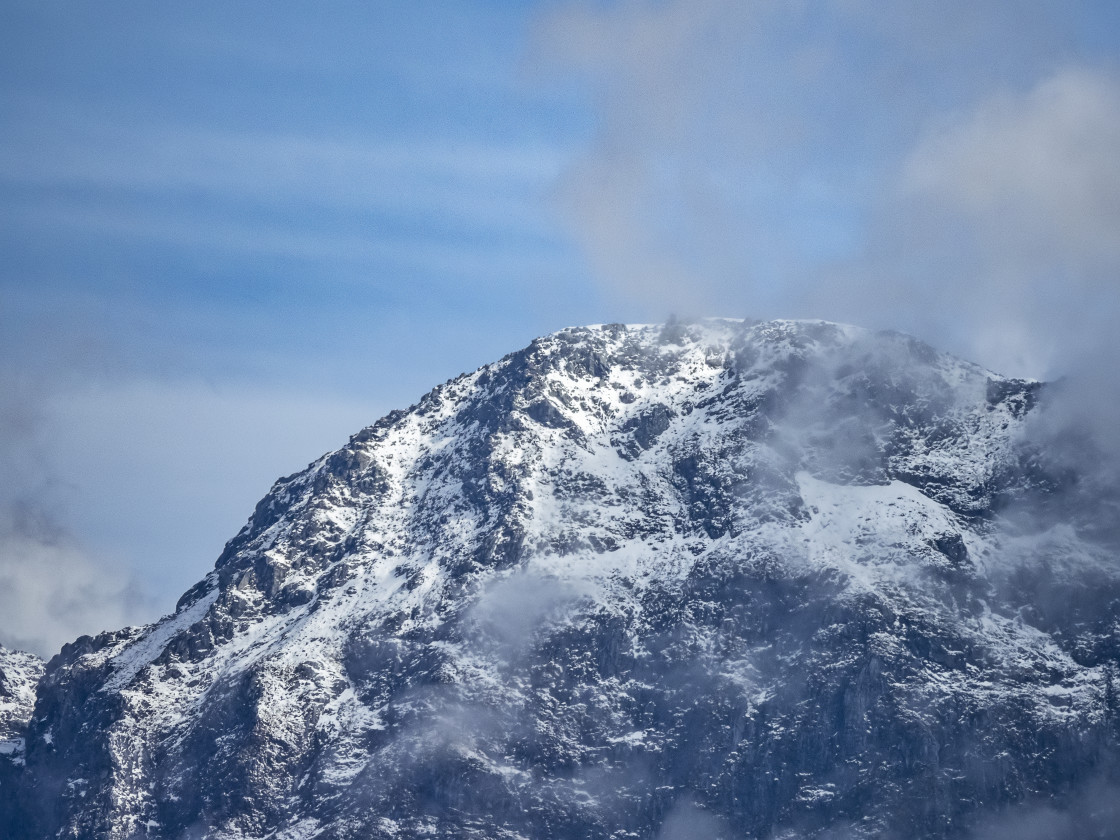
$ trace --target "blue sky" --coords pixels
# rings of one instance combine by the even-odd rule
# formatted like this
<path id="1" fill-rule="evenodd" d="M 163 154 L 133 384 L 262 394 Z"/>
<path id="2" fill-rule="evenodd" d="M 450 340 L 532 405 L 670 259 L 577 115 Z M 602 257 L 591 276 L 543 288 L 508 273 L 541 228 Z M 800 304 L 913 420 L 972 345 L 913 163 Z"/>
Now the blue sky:
<path id="1" fill-rule="evenodd" d="M 275 477 L 294 471 L 392 408 L 407 406 L 430 387 L 568 324 L 692 315 L 825 317 L 905 330 L 1012 374 L 1052 375 L 1086 354 L 1109 359 L 1120 253 L 1120 83 L 1120 4 L 1105 2 L 733 2 L 726 0 L 591 2 L 244 3 L 4 2 L 0 12 L 0 471 L 0 642 L 48 651 L 77 634 L 155 618 L 205 572 Z"/>
<path id="2" fill-rule="evenodd" d="M 368 372 L 370 361 L 418 330 L 459 333 L 458 342 L 486 341 L 493 331 L 477 328 L 479 318 L 522 324 L 563 307 L 567 294 L 549 294 L 563 277 L 576 281 L 578 257 L 549 218 L 548 192 L 591 120 L 576 102 L 540 95 L 520 81 L 528 13 L 514 15 L 483 5 L 338 4 L 331 15 L 300 5 L 42 4 L 7 4 L 2 68 L 5 133 L 2 166 L 6 294 L 29 313 L 60 323 L 86 319 L 137 367 L 217 375 L 347 382 Z M 503 335 L 469 361 L 481 360 L 507 345 Z"/>

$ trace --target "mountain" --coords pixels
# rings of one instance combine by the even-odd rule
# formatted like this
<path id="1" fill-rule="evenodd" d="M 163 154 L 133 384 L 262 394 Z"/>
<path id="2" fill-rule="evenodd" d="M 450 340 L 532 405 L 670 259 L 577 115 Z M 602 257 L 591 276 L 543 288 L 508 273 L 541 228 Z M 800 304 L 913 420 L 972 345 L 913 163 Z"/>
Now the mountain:
<path id="1" fill-rule="evenodd" d="M 1031 429 L 1045 386 L 1001 377 L 903 336 L 819 322 L 706 321 L 658 326 L 603 326 L 564 330 L 439 388 L 354 435 L 346 446 L 275 484 L 202 581 L 183 596 L 173 614 L 150 626 L 80 638 L 48 663 L 27 730 L 11 832 L 17 838 L 574 838 L 935 838 L 1019 836 L 1115 836 L 1120 580 L 1105 498 L 1092 483 L 1049 459 Z"/>
<path id="2" fill-rule="evenodd" d="M 33 710 L 37 685 L 43 673 L 44 667 L 42 660 L 32 654 L 0 648 L 0 826 L 12 824 L 17 820 L 14 808 L 17 798 L 15 794 L 19 770 L 24 764 L 24 735 Z"/>
<path id="3" fill-rule="evenodd" d="M 0 646 L 0 755 L 14 757 L 22 753 L 22 736 L 32 712 L 37 684 L 43 673 L 44 663 L 35 655 L 18 651 L 11 651 Z"/>

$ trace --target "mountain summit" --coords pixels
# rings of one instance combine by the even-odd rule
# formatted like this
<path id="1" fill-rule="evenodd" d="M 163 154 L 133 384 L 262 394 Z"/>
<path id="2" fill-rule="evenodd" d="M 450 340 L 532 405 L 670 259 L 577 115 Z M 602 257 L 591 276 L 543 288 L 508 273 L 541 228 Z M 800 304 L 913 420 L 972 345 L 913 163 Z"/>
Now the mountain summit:
<path id="1" fill-rule="evenodd" d="M 1113 761 L 1120 728 L 1116 681 L 1120 585 L 1115 555 L 1084 536 L 1093 514 L 1074 475 L 1050 467 L 1028 432 L 1043 385 L 1001 377 L 909 338 L 821 322 L 705 322 L 656 326 L 609 325 L 565 330 L 447 384 L 353 436 L 346 446 L 275 484 L 202 582 L 183 596 L 175 613 L 150 626 L 78 639 L 50 662 L 0 778 L 17 838 L 321 838 L 636 838 L 986 837 L 1042 815 L 1074 836 L 1115 836 Z"/>

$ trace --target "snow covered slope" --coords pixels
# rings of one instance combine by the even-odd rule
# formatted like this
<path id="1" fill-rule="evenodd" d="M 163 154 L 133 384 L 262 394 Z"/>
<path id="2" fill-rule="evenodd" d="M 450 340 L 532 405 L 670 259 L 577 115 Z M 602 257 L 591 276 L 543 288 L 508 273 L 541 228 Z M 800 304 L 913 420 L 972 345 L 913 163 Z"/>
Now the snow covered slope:
<path id="1" fill-rule="evenodd" d="M 1074 479 L 1049 472 L 1022 434 L 1041 386 L 1002 378 L 908 338 L 820 322 L 709 322 L 568 329 L 435 389 L 407 411 L 394 412 L 296 475 L 279 480 L 205 578 L 159 624 L 78 640 L 49 663 L 28 735 L 17 835 L 90 838 L 644 838 L 694 832 L 713 837 L 960 837 L 1011 804 L 1076 794 L 1082 784 L 1107 785 L 1118 727 L 1114 680 L 1120 588 L 1114 555 L 1080 536 Z"/>
<path id="2" fill-rule="evenodd" d="M 22 734 L 31 716 L 35 697 L 36 686 L 43 673 L 44 662 L 35 655 L 19 651 L 11 651 L 0 646 L 0 755 L 15 756 L 22 750 Z"/>
<path id="3" fill-rule="evenodd" d="M 16 801 L 16 780 L 24 763 L 24 734 L 33 711 L 37 684 L 43 673 L 44 662 L 32 654 L 0 648 L 0 827 L 17 821 L 14 808 Z"/>

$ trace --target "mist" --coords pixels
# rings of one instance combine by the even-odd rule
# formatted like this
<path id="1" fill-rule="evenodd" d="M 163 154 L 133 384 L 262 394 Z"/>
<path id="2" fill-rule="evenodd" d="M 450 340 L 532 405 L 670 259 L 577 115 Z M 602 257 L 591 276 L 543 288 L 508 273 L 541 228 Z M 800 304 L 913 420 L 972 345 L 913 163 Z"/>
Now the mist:
<path id="1" fill-rule="evenodd" d="M 1093 778 L 1056 801 L 1033 801 L 986 816 L 977 821 L 971 835 L 972 840 L 1078 840 L 1089 837 L 1110 840 L 1120 837 L 1120 827 L 1116 824 L 1120 813 L 1118 793 L 1115 783 L 1103 778 Z"/>
<path id="2" fill-rule="evenodd" d="M 1066 380 L 1086 424 L 1112 450 L 1109 418 L 1120 402 L 1113 372 L 1119 358 L 1113 325 L 1120 314 L 1120 158 L 1120 78 L 1114 61 L 1088 31 L 1102 12 L 1092 4 L 915 3 L 675 2 L 566 3 L 541 22 L 535 54 L 538 70 L 583 85 L 598 114 L 596 139 L 561 184 L 558 198 L 566 223 L 604 287 L 658 319 L 670 312 L 692 315 L 822 318 L 907 332 L 1007 375 Z"/>
<path id="3" fill-rule="evenodd" d="M 70 523 L 74 512 L 73 487 L 54 462 L 55 448 L 48 433 L 51 401 L 60 382 L 51 383 L 42 375 L 44 359 L 18 365 L 13 352 L 0 359 L 0 473 L 5 479 L 0 485 L 0 638 L 4 645 L 50 657 L 65 643 L 82 634 L 117 628 L 134 622 L 152 606 L 142 583 L 115 559 L 98 554 L 76 537 Z M 53 344 L 51 362 L 70 371 L 73 378 L 89 374 L 105 356 L 95 344 L 77 337 Z"/>
<path id="4" fill-rule="evenodd" d="M 8 332 L 0 343 L 0 540 L 0 644 L 49 658 L 75 638 L 147 623 L 171 612 L 180 595 L 201 578 L 278 474 L 300 468 L 385 408 L 357 396 L 349 399 L 223 382 L 136 368 L 95 326 L 71 322 Z"/>

